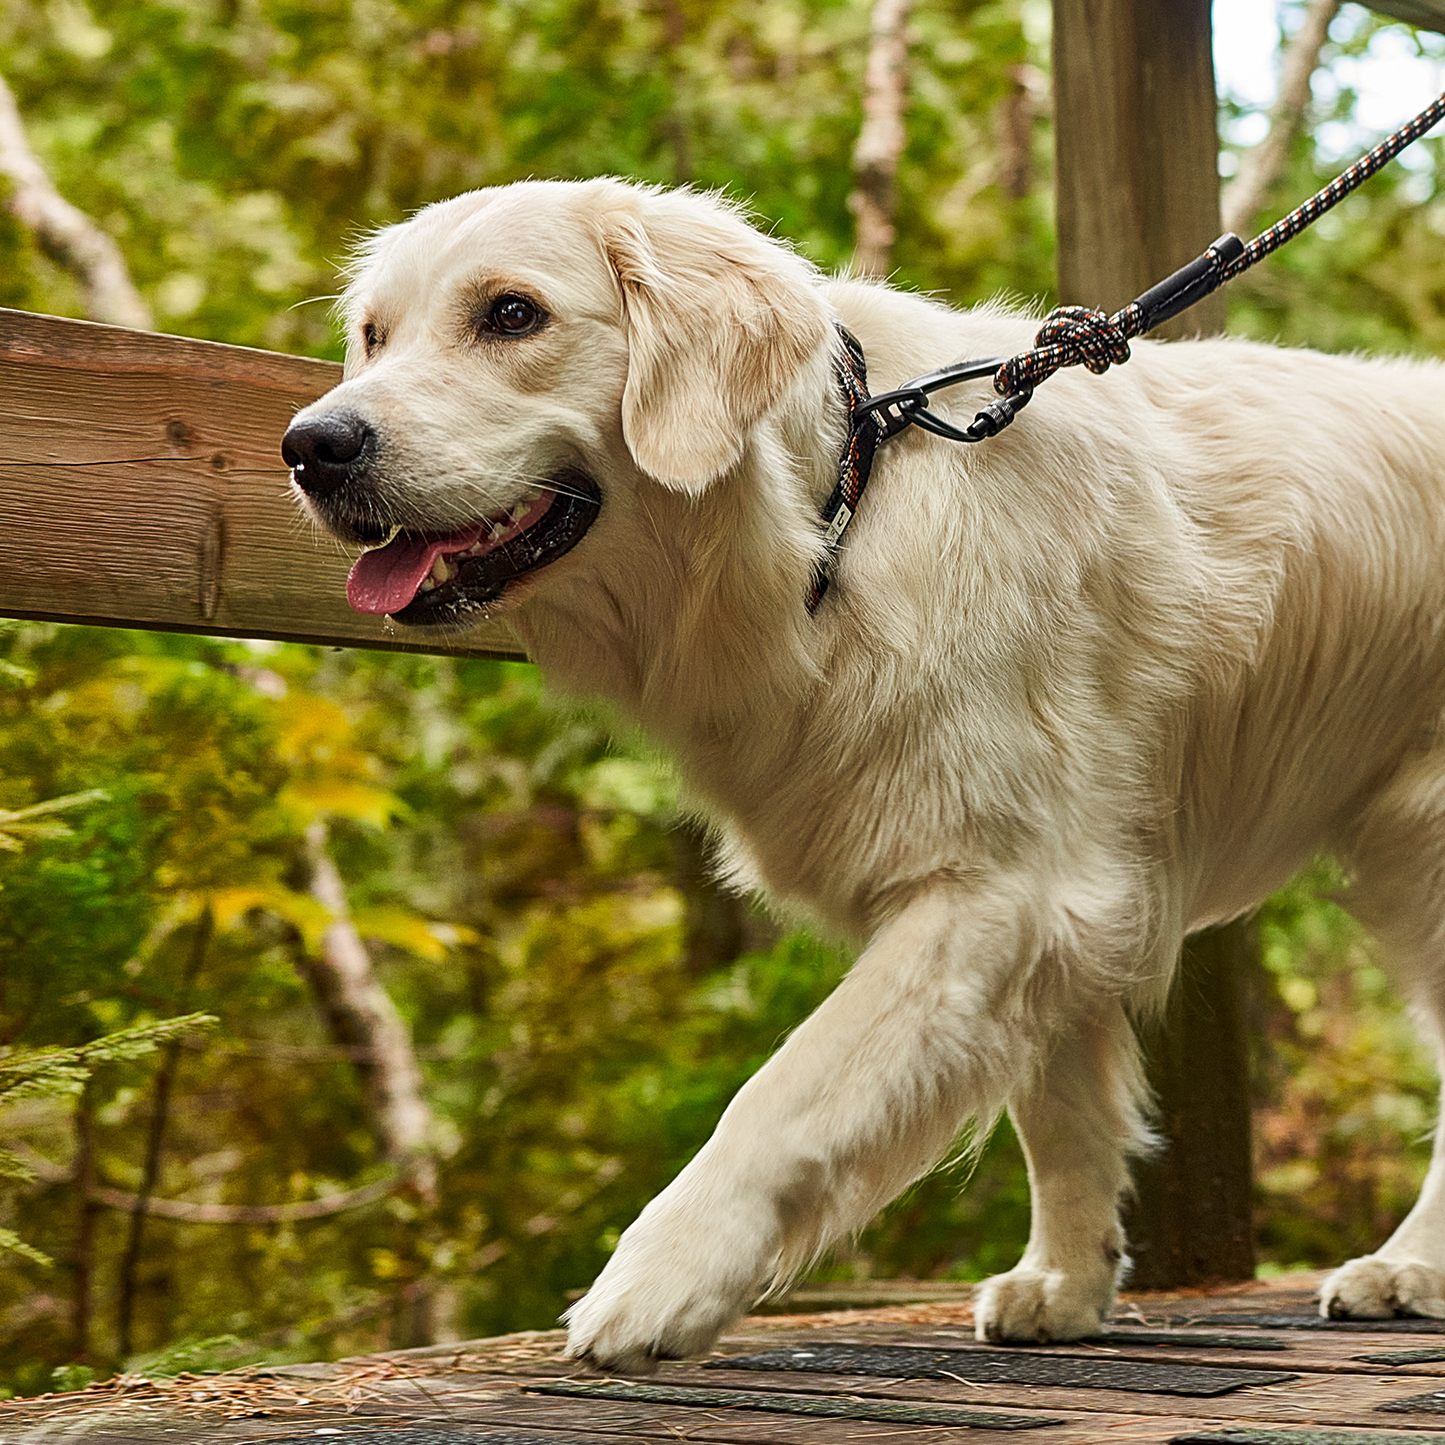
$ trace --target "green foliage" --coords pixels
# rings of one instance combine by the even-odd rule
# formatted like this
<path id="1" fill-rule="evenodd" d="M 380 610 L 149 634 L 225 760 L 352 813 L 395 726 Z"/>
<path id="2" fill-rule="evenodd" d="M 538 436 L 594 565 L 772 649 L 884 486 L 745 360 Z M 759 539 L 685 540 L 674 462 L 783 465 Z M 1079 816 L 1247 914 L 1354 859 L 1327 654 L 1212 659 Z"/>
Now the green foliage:
<path id="1" fill-rule="evenodd" d="M 149 1054 L 164 1042 L 215 1023 L 209 1016 L 194 1014 L 184 1017 L 119 1028 L 79 1047 L 20 1048 L 0 1045 L 0 1113 L 26 1101 L 51 1100 L 78 1095 L 101 1064 L 131 1061 Z M 16 809 L 0 809 L 0 852 L 17 854 L 29 843 L 71 837 L 71 830 L 55 815 L 108 799 L 104 791 L 93 789 Z M 49 1255 L 26 1242 L 10 1228 L 0 1228 L 0 1253 L 10 1252 L 46 1268 L 55 1263 Z M 33 1168 L 16 1152 L 0 1147 L 0 1180 L 28 1182 L 37 1177 Z M 0 670 L 10 681 L 29 682 L 31 674 L 8 661 Z"/>
<path id="2" fill-rule="evenodd" d="M 91 802 L 105 800 L 107 796 L 101 789 L 49 800 L 18 809 L 0 809 L 0 851 L 19 852 L 27 839 L 66 837 L 70 831 L 53 815 Z"/>
<path id="3" fill-rule="evenodd" d="M 845 264 L 852 245 L 850 153 L 858 130 L 869 8 L 859 0 L 673 0 L 656 8 L 606 0 L 450 4 L 434 0 L 327 0 L 321 3 L 129 0 L 14 0 L 0 11 L 0 69 L 15 90 L 33 142 L 62 191 L 121 241 L 136 279 L 164 329 L 292 351 L 335 352 L 323 301 L 335 291 L 334 263 L 360 231 L 462 190 L 529 177 L 607 174 L 720 189 L 742 200 L 824 266 Z M 1041 184 L 1018 202 L 1000 192 L 993 139 L 996 117 L 1021 63 L 1043 64 L 1039 34 L 1028 40 L 1023 20 L 1042 0 L 930 0 L 917 6 L 909 143 L 899 180 L 899 276 L 905 283 L 978 298 L 1002 289 L 1031 297 L 1051 290 L 1047 123 L 1042 111 L 1030 124 Z M 78 295 L 15 232 L 0 225 L 0 276 L 12 275 L 15 303 L 77 315 Z"/>
<path id="4" fill-rule="evenodd" d="M 92 1367 L 76 1364 L 55 1367 L 51 1374 L 50 1379 L 53 1390 L 60 1392 L 67 1392 L 83 1390 L 96 1379 L 97 1373 Z"/>
<path id="5" fill-rule="evenodd" d="M 1295 240 L 1231 285 L 1226 292 L 1230 331 L 1260 339 L 1330 350 L 1440 355 L 1445 348 L 1445 143 L 1439 136 L 1420 141 Z M 1253 232 L 1260 232 L 1328 182 L 1379 139 L 1353 121 L 1358 96 L 1348 83 L 1347 63 L 1367 53 L 1383 32 L 1406 39 L 1418 54 L 1445 58 L 1445 36 L 1384 22 L 1358 6 L 1347 6 L 1333 25 L 1321 56 L 1323 72 L 1316 82 L 1314 109 Z M 1238 128 L 1242 113 L 1227 104 L 1221 118 L 1225 142 Z M 1232 168 L 1236 148 L 1226 143 L 1226 166 Z M 1329 151 L 1321 146 L 1322 135 L 1336 143 Z"/>
<path id="6" fill-rule="evenodd" d="M 178 1340 L 160 1350 L 127 1360 L 128 1371 L 151 1379 L 173 1376 L 185 1373 L 201 1373 L 211 1370 L 232 1368 L 247 1361 L 245 1357 L 252 1353 L 243 1341 L 230 1333 L 207 1338 Z"/>
<path id="7" fill-rule="evenodd" d="M 0 1114 L 26 1101 L 54 1100 L 78 1095 L 101 1064 L 132 1061 L 150 1054 L 163 1043 L 209 1027 L 218 1021 L 204 1013 L 190 1015 L 122 1028 L 81 1046 L 22 1049 L 11 1047 L 0 1048 Z M 22 1240 L 14 1231 L 0 1228 L 0 1250 L 18 1254 L 34 1263 L 48 1267 L 55 1262 L 49 1255 Z M 27 1182 L 36 1179 L 36 1172 L 18 1153 L 0 1147 L 0 1180 Z"/>
<path id="8" fill-rule="evenodd" d="M 163 1042 L 209 1027 L 217 1020 L 200 1013 L 116 1030 L 90 1043 L 70 1048 L 0 1049 L 0 1108 L 10 1107 L 26 1099 L 77 1096 L 100 1063 L 129 1062 L 151 1054 Z"/>
<path id="9" fill-rule="evenodd" d="M 601 1265 L 621 1228 L 700 1144 L 737 1086 L 839 979 L 843 957 L 800 938 L 690 968 L 690 898 L 673 881 L 682 841 L 669 769 L 644 750 L 612 746 L 600 721 L 547 708 L 533 670 L 507 665 L 130 635 L 26 624 L 5 633 L 8 661 L 29 680 L 0 696 L 0 753 L 16 764 L 11 791 L 105 785 L 65 837 L 39 839 L 7 863 L 0 903 L 4 1036 L 56 1040 L 55 1062 L 104 1032 L 199 1008 L 221 1021 L 208 1042 L 185 1033 L 158 1194 L 205 1203 L 280 1203 L 355 1186 L 386 1172 L 371 1126 L 364 1075 L 337 1045 L 305 979 L 325 916 L 299 886 L 302 831 L 326 817 L 354 911 L 419 1048 L 438 1131 L 440 1198 L 429 1212 L 408 1195 L 292 1226 L 202 1225 L 150 1218 L 137 1299 L 136 1346 L 150 1354 L 228 1333 L 246 1341 L 250 1358 L 302 1358 L 412 1341 L 441 1324 L 470 1333 L 546 1325 Z M 0 1310 L 21 1311 L 26 1295 L 73 1288 L 80 1198 L 62 1167 L 91 1127 L 98 1183 L 135 1191 L 154 1099 L 154 1071 L 118 1051 L 92 1084 L 84 1112 L 60 1098 L 29 1099 L 2 1120 L 53 1172 L 20 1186 L 12 1203 L 15 1232 L 58 1261 L 43 1277 L 25 1260 L 0 1283 Z M 42 1389 L 66 1362 L 116 1368 L 114 1313 L 125 1217 L 107 1210 L 95 1226 L 96 1327 L 81 1351 L 56 1313 L 28 1322 L 9 1342 L 11 1389 Z M 767 942 L 766 928 L 736 905 L 743 936 Z"/>

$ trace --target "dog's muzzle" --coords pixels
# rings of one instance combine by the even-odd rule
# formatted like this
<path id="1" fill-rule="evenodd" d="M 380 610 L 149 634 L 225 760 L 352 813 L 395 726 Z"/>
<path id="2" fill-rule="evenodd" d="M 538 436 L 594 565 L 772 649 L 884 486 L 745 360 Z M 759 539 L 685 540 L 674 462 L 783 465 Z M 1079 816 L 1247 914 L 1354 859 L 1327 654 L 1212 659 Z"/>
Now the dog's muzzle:
<path id="1" fill-rule="evenodd" d="M 385 540 L 389 530 L 379 521 L 370 475 L 379 451 L 378 438 L 374 428 L 357 413 L 335 409 L 292 423 L 282 440 L 281 451 L 295 483 L 330 529 L 346 540 L 371 547 Z"/>
<path id="2" fill-rule="evenodd" d="M 406 625 L 464 624 L 486 611 L 511 583 L 556 561 L 580 541 L 601 511 L 601 492 L 593 478 L 578 467 L 562 467 L 534 485 L 534 493 L 457 528 L 433 529 L 411 517 L 390 517 L 378 494 L 377 465 L 382 444 L 374 428 L 357 413 L 337 409 L 293 423 L 283 439 L 282 452 L 297 487 L 326 526 L 344 540 L 368 547 L 352 566 L 347 585 L 348 602 L 356 612 L 390 616 Z"/>

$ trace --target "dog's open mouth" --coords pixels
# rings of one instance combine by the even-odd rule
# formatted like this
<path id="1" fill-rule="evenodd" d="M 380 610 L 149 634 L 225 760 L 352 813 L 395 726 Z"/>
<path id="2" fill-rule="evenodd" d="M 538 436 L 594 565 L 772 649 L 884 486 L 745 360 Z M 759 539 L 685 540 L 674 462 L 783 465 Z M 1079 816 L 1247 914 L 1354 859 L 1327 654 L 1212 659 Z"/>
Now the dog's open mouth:
<path id="1" fill-rule="evenodd" d="M 510 581 L 548 565 L 577 545 L 600 511 L 600 492 L 590 477 L 578 470 L 559 473 L 540 495 L 446 535 L 401 531 L 384 545 L 363 553 L 352 567 L 347 584 L 348 603 L 357 612 L 389 615 L 405 625 L 455 624 L 499 597 Z"/>

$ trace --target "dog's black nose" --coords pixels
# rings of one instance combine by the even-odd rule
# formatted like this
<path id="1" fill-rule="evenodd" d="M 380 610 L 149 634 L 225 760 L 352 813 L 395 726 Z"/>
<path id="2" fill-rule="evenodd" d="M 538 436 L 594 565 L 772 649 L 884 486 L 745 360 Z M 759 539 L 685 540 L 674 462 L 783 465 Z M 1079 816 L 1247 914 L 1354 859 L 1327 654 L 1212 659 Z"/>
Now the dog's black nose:
<path id="1" fill-rule="evenodd" d="M 346 411 L 326 412 L 302 422 L 293 423 L 283 438 L 281 448 L 283 459 L 292 470 L 296 484 L 311 497 L 320 498 L 327 496 L 357 474 L 372 453 L 375 435 L 370 425 L 357 414 Z"/>

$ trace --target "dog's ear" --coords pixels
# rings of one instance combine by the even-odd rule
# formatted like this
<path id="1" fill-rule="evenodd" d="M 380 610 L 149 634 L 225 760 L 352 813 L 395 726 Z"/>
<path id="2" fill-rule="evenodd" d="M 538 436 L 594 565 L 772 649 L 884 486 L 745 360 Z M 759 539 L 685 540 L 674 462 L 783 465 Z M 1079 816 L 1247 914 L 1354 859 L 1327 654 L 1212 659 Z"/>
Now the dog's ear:
<path id="1" fill-rule="evenodd" d="M 605 251 L 621 286 L 629 352 L 628 375 L 622 402 L 623 435 L 636 463 L 656 480 L 679 490 L 696 494 L 740 458 L 749 430 L 796 381 L 805 364 L 829 340 L 828 315 L 807 262 L 763 237 L 719 203 L 687 192 L 642 193 L 641 204 L 612 214 L 605 232 Z"/>

